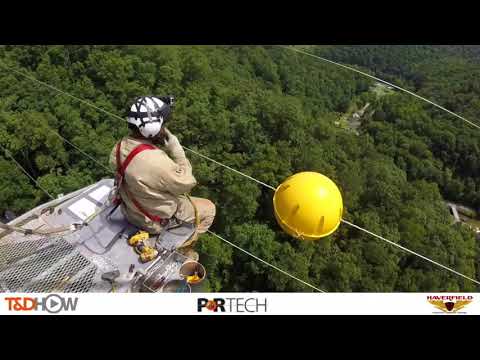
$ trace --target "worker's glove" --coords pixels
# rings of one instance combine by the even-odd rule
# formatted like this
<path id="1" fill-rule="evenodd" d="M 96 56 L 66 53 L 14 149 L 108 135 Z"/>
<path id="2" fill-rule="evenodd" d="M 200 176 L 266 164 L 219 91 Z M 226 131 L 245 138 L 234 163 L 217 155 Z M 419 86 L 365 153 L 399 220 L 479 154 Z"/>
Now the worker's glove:
<path id="1" fill-rule="evenodd" d="M 165 136 L 165 141 L 164 145 L 166 149 L 171 155 L 173 158 L 185 157 L 185 154 L 183 149 L 177 137 L 170 132 L 167 128 L 165 128 L 166 138 Z"/>

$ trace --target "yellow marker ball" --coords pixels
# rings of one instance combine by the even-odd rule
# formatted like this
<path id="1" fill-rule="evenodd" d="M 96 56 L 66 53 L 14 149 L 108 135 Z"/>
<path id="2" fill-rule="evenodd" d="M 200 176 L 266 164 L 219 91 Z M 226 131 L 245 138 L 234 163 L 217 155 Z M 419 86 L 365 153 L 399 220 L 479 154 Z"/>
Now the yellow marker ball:
<path id="1" fill-rule="evenodd" d="M 343 202 L 341 194 L 335 183 L 327 177 L 319 173 L 311 172 L 301 172 L 289 177 L 276 189 L 273 201 L 275 216 L 282 229 L 290 235 L 296 238 L 310 240 L 316 240 L 331 234 L 339 227 L 343 212 Z"/>

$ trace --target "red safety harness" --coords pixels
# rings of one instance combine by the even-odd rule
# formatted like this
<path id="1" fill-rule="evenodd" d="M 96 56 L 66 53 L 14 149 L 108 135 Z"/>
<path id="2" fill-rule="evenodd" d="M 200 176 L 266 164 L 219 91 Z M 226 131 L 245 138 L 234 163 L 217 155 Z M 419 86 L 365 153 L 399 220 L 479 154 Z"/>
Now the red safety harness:
<path id="1" fill-rule="evenodd" d="M 125 172 L 128 166 L 136 155 L 146 150 L 153 150 L 157 148 L 153 145 L 147 144 L 141 144 L 135 147 L 128 155 L 122 164 L 120 155 L 121 145 L 121 140 L 116 147 L 116 153 L 117 167 L 116 180 L 118 191 L 124 184 L 123 189 L 130 200 L 141 213 L 154 222 L 157 222 L 164 226 L 168 223 L 168 219 L 165 219 L 151 214 L 143 208 L 139 202 L 135 198 L 128 189 L 127 184 L 124 180 L 125 178 Z M 123 201 L 119 195 L 115 200 L 115 204 L 119 204 Z"/>

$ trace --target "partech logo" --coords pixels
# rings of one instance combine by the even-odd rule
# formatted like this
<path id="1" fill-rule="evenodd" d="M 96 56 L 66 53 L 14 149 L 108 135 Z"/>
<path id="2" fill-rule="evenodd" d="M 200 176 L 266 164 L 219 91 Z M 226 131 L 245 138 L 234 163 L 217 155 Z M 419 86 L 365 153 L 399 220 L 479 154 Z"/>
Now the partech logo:
<path id="1" fill-rule="evenodd" d="M 197 312 L 201 312 L 205 309 L 211 312 L 218 313 L 218 312 L 237 313 L 252 313 L 267 312 L 267 299 L 265 298 L 261 300 L 257 298 L 213 298 L 215 299 L 197 298 Z"/>
<path id="2" fill-rule="evenodd" d="M 51 294 L 44 297 L 28 297 L 24 296 L 20 297 L 4 297 L 8 307 L 8 311 L 19 312 L 44 311 L 51 314 L 57 314 L 63 311 L 76 311 L 78 303 L 78 297 L 65 297 L 55 294 Z"/>
<path id="3" fill-rule="evenodd" d="M 431 304 L 436 308 L 440 310 L 444 313 L 451 313 L 449 314 L 458 313 L 466 313 L 460 311 L 473 301 L 473 296 L 469 295 L 469 296 L 440 295 L 433 295 L 431 296 L 427 296 L 427 301 Z"/>

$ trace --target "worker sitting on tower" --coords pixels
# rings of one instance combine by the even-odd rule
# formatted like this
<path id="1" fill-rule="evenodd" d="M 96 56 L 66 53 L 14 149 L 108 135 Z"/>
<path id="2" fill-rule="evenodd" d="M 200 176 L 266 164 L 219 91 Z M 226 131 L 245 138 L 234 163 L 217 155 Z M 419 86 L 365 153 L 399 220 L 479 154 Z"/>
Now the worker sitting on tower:
<path id="1" fill-rule="evenodd" d="M 193 223 L 197 220 L 197 231 L 195 235 L 184 243 L 179 250 L 187 256 L 198 261 L 198 254 L 193 251 L 193 246 L 197 240 L 197 235 L 206 232 L 214 220 L 216 209 L 214 204 L 208 199 L 192 197 L 190 199 L 187 195 L 197 183 L 192 173 L 192 168 L 177 137 L 170 132 L 164 125 L 170 114 L 174 103 L 173 95 L 163 97 L 139 97 L 131 107 L 127 118 L 130 134 L 115 145 L 109 161 L 117 170 L 116 184 L 119 190 L 119 199 L 122 204 L 122 211 L 129 222 L 152 235 L 160 234 L 172 219 Z"/>

